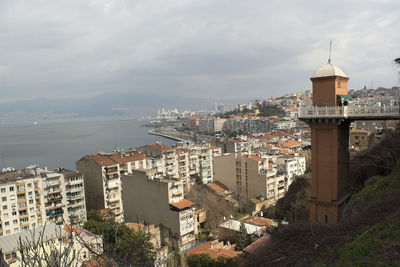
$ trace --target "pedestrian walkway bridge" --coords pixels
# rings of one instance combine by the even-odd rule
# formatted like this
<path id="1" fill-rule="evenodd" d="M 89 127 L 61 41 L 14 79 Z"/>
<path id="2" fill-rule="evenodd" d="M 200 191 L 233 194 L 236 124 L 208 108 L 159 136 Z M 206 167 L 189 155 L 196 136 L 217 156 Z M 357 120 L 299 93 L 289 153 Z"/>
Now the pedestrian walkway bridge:
<path id="1" fill-rule="evenodd" d="M 341 107 L 299 107 L 298 114 L 298 118 L 301 120 L 328 119 L 344 119 L 352 121 L 359 120 L 396 120 L 400 119 L 400 114 L 399 105 L 377 107 L 369 106 L 353 106 Z"/>

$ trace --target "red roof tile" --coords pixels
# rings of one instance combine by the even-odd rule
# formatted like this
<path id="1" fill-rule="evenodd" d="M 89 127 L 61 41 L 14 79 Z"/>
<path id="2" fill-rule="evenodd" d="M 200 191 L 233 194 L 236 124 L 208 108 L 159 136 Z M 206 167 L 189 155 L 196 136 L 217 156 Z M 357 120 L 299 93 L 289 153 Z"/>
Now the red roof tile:
<path id="1" fill-rule="evenodd" d="M 251 155 L 253 156 L 249 156 L 249 159 L 259 162 L 263 162 L 265 159 L 262 158 L 255 155 Z"/>
<path id="2" fill-rule="evenodd" d="M 136 152 L 118 152 L 114 153 L 109 157 L 114 161 L 120 163 L 120 164 L 128 162 L 132 162 L 145 159 L 146 157 L 145 155 L 135 151 Z"/>
<path id="3" fill-rule="evenodd" d="M 245 218 L 241 219 L 242 222 L 250 223 L 255 225 L 262 226 L 266 226 L 267 228 L 271 228 L 276 226 L 276 222 L 274 220 L 262 217 L 256 216 L 252 216 Z"/>
<path id="4" fill-rule="evenodd" d="M 215 241 L 208 241 L 197 246 L 191 249 L 184 254 L 187 256 L 198 254 L 206 254 L 210 256 L 211 258 L 216 259 L 221 256 L 227 258 L 235 258 L 239 256 L 239 252 L 235 251 L 236 244 L 232 245 L 226 245 L 224 246 L 223 242 L 219 242 L 218 240 L 213 240 Z"/>
<path id="5" fill-rule="evenodd" d="M 179 209 L 183 209 L 187 207 L 193 206 L 194 204 L 194 203 L 188 200 L 184 199 L 181 200 L 181 201 L 173 203 L 174 202 L 170 202 L 170 206 L 171 205 Z"/>
<path id="6" fill-rule="evenodd" d="M 280 147 L 291 148 L 296 147 L 300 145 L 301 143 L 301 142 L 294 140 L 289 140 L 284 142 L 283 141 L 280 145 L 282 146 Z"/>
<path id="7" fill-rule="evenodd" d="M 96 162 L 98 164 L 101 166 L 109 166 L 116 165 L 117 163 L 111 159 L 106 155 L 97 154 L 93 156 L 93 158 Z"/>
<path id="8" fill-rule="evenodd" d="M 214 182 L 210 183 L 209 183 L 206 185 L 217 193 L 222 193 L 226 190 L 224 188 Z"/>
<path id="9" fill-rule="evenodd" d="M 243 249 L 246 252 L 250 254 L 255 254 L 266 246 L 270 243 L 271 239 L 269 235 L 262 237 L 254 242 L 250 244 L 250 245 Z"/>
<path id="10" fill-rule="evenodd" d="M 161 144 L 150 144 L 147 146 L 150 146 L 156 149 L 158 149 L 162 151 L 174 150 L 172 149 L 174 148 Z"/>

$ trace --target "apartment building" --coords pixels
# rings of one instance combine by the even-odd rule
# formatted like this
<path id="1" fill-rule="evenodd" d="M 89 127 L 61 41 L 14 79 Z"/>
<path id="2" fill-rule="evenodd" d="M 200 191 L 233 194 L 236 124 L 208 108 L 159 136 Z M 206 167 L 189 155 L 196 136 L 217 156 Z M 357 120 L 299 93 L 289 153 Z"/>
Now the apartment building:
<path id="1" fill-rule="evenodd" d="M 60 168 L 54 171 L 61 174 L 64 176 L 66 203 L 67 212 L 69 215 L 69 223 L 76 225 L 76 224 L 80 225 L 86 221 L 87 216 L 86 212 L 85 195 L 84 179 L 82 174 L 74 171 L 64 169 Z"/>
<path id="2" fill-rule="evenodd" d="M 192 167 L 192 169 L 196 168 L 198 170 L 197 174 L 202 183 L 206 184 L 213 181 L 213 151 L 207 146 L 203 146 L 205 147 L 195 147 L 191 148 L 191 152 L 192 160 L 194 155 L 197 156 L 197 161 L 195 160 L 188 164 L 198 164 L 198 168 L 196 167 Z"/>
<path id="3" fill-rule="evenodd" d="M 284 196 L 285 192 L 285 177 L 278 174 L 275 165 L 271 163 L 268 158 L 262 158 L 258 156 L 236 153 L 230 153 L 214 158 L 214 163 L 215 175 L 214 180 L 226 185 L 230 190 L 235 192 L 238 199 L 241 200 L 248 200 L 255 197 L 264 196 L 268 201 L 268 205 L 274 205 L 278 199 Z"/>
<path id="4" fill-rule="evenodd" d="M 75 178 L 80 181 L 79 190 L 83 190 L 84 187 L 82 177 L 79 173 L 63 170 L 64 174 L 58 171 L 50 171 L 34 166 L 25 169 L 12 177 L 0 179 L 0 190 L 1 194 L 0 203 L 0 236 L 4 236 L 16 233 L 22 230 L 28 230 L 44 224 L 46 222 L 50 222 L 58 224 L 71 223 L 71 220 L 82 222 L 86 221 L 86 211 L 84 197 L 82 194 L 72 199 L 69 196 L 72 192 L 64 175 L 68 172 L 70 176 Z"/>
<path id="5" fill-rule="evenodd" d="M 158 160 L 159 165 L 153 167 L 159 177 L 178 178 L 183 182 L 185 189 L 189 189 L 191 184 L 198 177 L 203 183 L 207 183 L 213 180 L 213 173 L 212 150 L 207 146 L 183 146 L 175 148 L 160 144 L 151 144 L 145 146 L 139 147 L 138 150 L 144 152 L 147 156 Z"/>
<path id="6" fill-rule="evenodd" d="M 122 176 L 122 198 L 125 203 L 130 203 L 124 207 L 124 216 L 127 221 L 142 221 L 149 224 L 161 225 L 169 229 L 175 236 L 181 249 L 185 250 L 193 245 L 195 241 L 194 230 L 195 232 L 194 209 L 192 201 L 184 199 L 184 191 L 182 181 L 178 178 L 157 178 L 156 173 L 152 170 L 133 170 L 131 174 Z"/>
<path id="7" fill-rule="evenodd" d="M 86 205 L 88 210 L 93 209 L 110 209 L 114 214 L 117 221 L 122 222 L 123 220 L 123 205 L 121 195 L 121 175 L 128 174 L 137 169 L 144 169 L 152 167 L 152 161 L 143 154 L 132 150 L 132 151 L 108 153 L 100 153 L 93 155 L 87 155 L 76 162 L 77 170 L 84 176 Z"/>
<path id="8" fill-rule="evenodd" d="M 278 157 L 276 161 L 278 170 L 285 175 L 285 184 L 286 192 L 293 181 L 295 176 L 304 174 L 306 170 L 306 161 L 305 157 L 299 156 L 296 154 L 292 156 L 282 156 Z"/>
<path id="9" fill-rule="evenodd" d="M 178 171 L 177 160 L 176 150 L 174 148 L 158 143 L 154 144 L 150 144 L 137 148 L 137 150 L 143 153 L 148 157 L 158 159 L 160 164 L 163 166 L 156 166 L 161 168 L 157 168 L 158 174 L 165 177 L 179 177 Z"/>

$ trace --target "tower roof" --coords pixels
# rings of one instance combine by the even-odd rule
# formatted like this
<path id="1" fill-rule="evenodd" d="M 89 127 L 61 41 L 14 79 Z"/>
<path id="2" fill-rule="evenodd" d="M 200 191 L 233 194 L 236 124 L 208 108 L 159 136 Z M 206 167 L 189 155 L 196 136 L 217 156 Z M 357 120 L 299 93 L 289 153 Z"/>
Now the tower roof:
<path id="1" fill-rule="evenodd" d="M 327 64 L 323 66 L 316 70 L 311 78 L 327 77 L 332 76 L 338 76 L 348 78 L 346 74 L 338 67 L 328 62 Z"/>

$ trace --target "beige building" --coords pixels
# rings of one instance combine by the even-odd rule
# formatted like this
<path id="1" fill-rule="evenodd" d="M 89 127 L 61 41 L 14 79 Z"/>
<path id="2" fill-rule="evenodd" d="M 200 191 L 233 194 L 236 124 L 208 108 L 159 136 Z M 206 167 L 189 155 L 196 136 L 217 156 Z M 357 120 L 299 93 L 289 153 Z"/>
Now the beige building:
<path id="1" fill-rule="evenodd" d="M 371 132 L 363 130 L 350 130 L 349 141 L 349 146 L 351 150 L 358 151 L 364 150 L 368 148 L 374 141 L 374 136 Z"/>
<path id="2" fill-rule="evenodd" d="M 157 178 L 154 171 L 138 170 L 133 170 L 132 174 L 122 176 L 122 198 L 125 204 L 124 212 L 124 216 L 127 221 L 142 221 L 147 224 L 162 225 L 170 230 L 176 237 L 182 250 L 189 248 L 195 243 L 194 230 L 195 225 L 194 216 L 193 202 L 184 199 L 183 183 L 177 178 L 173 179 Z"/>
<path id="3" fill-rule="evenodd" d="M 86 212 L 85 201 L 83 193 L 84 187 L 82 176 L 78 173 L 65 170 L 47 171 L 36 166 L 32 166 L 25 169 L 21 172 L 16 173 L 14 178 L 7 178 L 0 180 L 0 236 L 4 236 L 20 232 L 22 230 L 32 229 L 47 222 L 52 222 L 58 224 L 71 223 L 71 218 L 76 222 L 82 222 L 86 221 Z M 69 183 L 73 176 L 78 187 L 73 189 Z"/>
<path id="4" fill-rule="evenodd" d="M 274 205 L 278 199 L 282 197 L 285 193 L 285 177 L 282 175 L 277 175 L 277 170 L 266 158 L 262 158 L 255 155 L 249 155 L 237 153 L 230 154 L 225 154 L 222 156 L 214 158 L 215 167 L 215 180 L 227 186 L 231 190 L 235 192 L 238 199 L 247 200 L 255 197 L 264 196 L 268 201 L 268 205 Z"/>
<path id="5" fill-rule="evenodd" d="M 100 153 L 93 155 L 87 155 L 80 159 L 76 164 L 78 171 L 83 174 L 85 185 L 86 206 L 88 210 L 95 209 L 110 209 L 114 214 L 117 221 L 122 222 L 123 220 L 123 205 L 121 195 L 121 175 L 130 174 L 134 170 L 140 168 L 151 168 L 152 164 L 150 160 L 144 155 L 136 151 L 128 151 L 126 152 L 104 153 Z"/>

